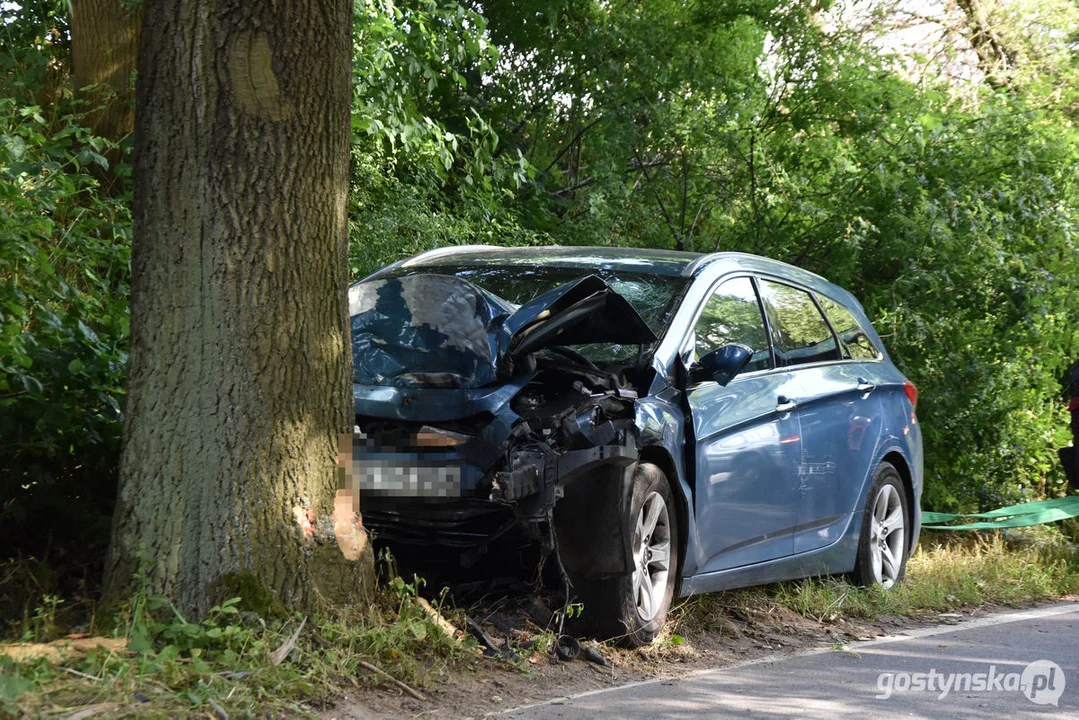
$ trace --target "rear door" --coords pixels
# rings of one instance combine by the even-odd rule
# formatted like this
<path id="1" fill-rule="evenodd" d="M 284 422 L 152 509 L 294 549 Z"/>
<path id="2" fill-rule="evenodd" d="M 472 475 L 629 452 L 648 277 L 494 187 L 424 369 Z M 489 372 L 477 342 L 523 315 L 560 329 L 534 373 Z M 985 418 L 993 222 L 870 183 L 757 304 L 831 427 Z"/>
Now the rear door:
<path id="1" fill-rule="evenodd" d="M 850 358 L 848 350 L 839 342 L 813 294 L 804 289 L 779 282 L 761 279 L 760 291 L 773 333 L 772 337 L 778 364 L 794 374 L 792 398 L 797 404 L 801 440 L 797 479 L 798 513 L 793 539 L 795 554 L 816 549 L 835 542 L 846 527 L 875 446 L 874 437 L 879 425 L 879 399 L 873 395 L 873 380 Z"/>
<path id="2" fill-rule="evenodd" d="M 797 520 L 797 467 L 800 460 L 798 418 L 784 403 L 784 394 L 792 392 L 793 374 L 774 370 L 766 328 L 753 281 L 747 276 L 724 280 L 704 303 L 687 347 L 692 353 L 691 362 L 724 344 L 734 342 L 745 344 L 756 351 L 748 367 L 724 388 L 711 379 L 702 379 L 686 387 L 691 414 L 695 465 L 695 504 L 702 573 L 712 572 L 786 556 L 793 552 L 793 528 Z"/>

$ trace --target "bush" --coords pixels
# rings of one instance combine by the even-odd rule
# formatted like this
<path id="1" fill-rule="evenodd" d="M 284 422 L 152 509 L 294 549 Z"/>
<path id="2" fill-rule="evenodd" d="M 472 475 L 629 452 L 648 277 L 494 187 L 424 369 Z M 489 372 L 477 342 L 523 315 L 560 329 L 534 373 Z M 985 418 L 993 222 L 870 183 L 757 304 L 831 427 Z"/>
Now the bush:
<path id="1" fill-rule="evenodd" d="M 82 125 L 89 107 L 72 97 L 71 89 L 55 78 L 63 76 L 62 48 L 32 35 L 33 22 L 4 24 L 4 60 L 0 68 L 0 246 L 0 544 L 8 557 L 34 559 L 28 584 L 27 573 L 6 574 L 10 581 L 0 584 L 0 615 L 10 616 L 37 595 L 96 583 L 107 542 L 119 453 L 125 364 L 127 356 L 130 231 L 129 195 L 104 196 L 94 173 L 109 169 L 105 154 L 122 155 L 122 149 L 92 134 Z M 123 179 L 129 168 L 121 166 L 110 170 Z M 17 28 L 31 37 L 18 44 Z"/>

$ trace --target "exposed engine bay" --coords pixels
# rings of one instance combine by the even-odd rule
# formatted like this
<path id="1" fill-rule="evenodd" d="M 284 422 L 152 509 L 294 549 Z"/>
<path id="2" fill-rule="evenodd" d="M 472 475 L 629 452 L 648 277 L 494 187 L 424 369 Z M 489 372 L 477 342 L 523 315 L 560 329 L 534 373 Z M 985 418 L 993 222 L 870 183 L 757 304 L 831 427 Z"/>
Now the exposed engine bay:
<path id="1" fill-rule="evenodd" d="M 636 403 L 654 375 L 641 358 L 655 337 L 631 306 L 595 275 L 561 286 L 519 309 L 456 277 L 423 275 L 383 281 L 363 289 L 353 307 L 353 345 L 356 358 L 356 430 L 353 460 L 361 491 L 364 522 L 376 540 L 408 564 L 445 572 L 481 570 L 486 559 L 505 571 L 506 554 L 533 552 L 520 568 L 555 553 L 568 572 L 594 576 L 627 572 L 630 550 L 621 511 L 638 454 Z M 598 340 L 636 345 L 626 357 L 600 365 L 566 344 Z"/>

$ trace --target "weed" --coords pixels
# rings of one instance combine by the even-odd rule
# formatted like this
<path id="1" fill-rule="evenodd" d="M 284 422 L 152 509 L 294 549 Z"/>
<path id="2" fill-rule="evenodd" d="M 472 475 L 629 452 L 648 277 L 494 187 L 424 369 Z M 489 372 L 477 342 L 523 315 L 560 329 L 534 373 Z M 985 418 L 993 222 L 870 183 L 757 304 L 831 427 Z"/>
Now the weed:
<path id="1" fill-rule="evenodd" d="M 51 640 L 58 636 L 60 631 L 57 621 L 58 608 L 64 603 L 63 599 L 56 595 L 44 594 L 41 599 L 42 604 L 35 609 L 33 615 L 25 625 L 22 635 L 22 641 L 46 641 Z"/>

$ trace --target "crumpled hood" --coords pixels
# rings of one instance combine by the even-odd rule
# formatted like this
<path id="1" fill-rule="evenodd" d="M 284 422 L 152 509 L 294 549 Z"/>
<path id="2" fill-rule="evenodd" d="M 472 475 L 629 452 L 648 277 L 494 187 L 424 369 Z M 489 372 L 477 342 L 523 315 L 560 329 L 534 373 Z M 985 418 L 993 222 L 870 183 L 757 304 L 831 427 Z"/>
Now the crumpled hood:
<path id="1" fill-rule="evenodd" d="M 477 388 L 493 383 L 506 360 L 551 346 L 596 343 L 642 344 L 654 342 L 656 337 L 633 307 L 597 276 L 590 275 L 555 288 L 519 308 L 465 280 L 448 275 L 418 274 L 395 278 L 370 280 L 351 287 L 349 293 L 352 343 L 356 384 L 410 387 Z"/>

